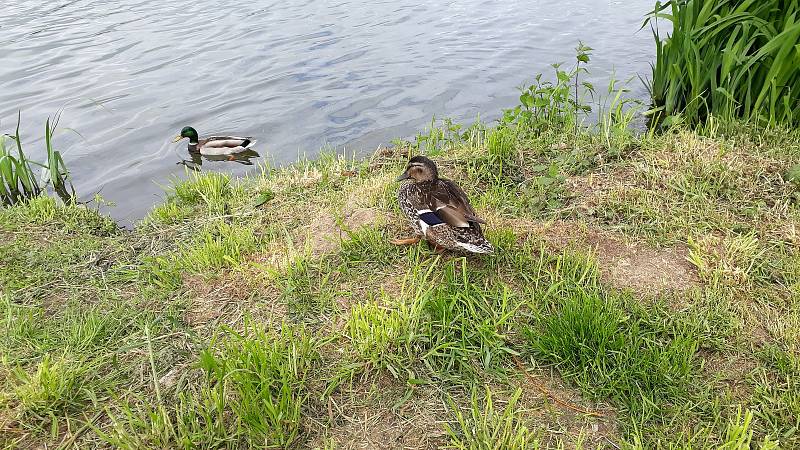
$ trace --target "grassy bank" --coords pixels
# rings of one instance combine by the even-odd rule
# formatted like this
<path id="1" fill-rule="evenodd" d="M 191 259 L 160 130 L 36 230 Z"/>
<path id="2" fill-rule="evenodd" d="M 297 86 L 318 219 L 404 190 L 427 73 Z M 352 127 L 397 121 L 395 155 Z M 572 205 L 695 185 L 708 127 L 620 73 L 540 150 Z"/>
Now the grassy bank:
<path id="1" fill-rule="evenodd" d="M 791 448 L 800 446 L 800 256 L 797 250 L 798 207 L 795 186 L 782 175 L 800 157 L 800 134 L 710 123 L 701 133 L 678 129 L 661 135 L 633 136 L 623 125 L 576 131 L 564 120 L 532 121 L 520 107 L 496 127 L 443 125 L 415 142 L 381 150 L 365 160 L 346 160 L 330 155 L 242 180 L 205 172 L 178 184 L 134 231 L 125 231 L 90 209 L 42 197 L 0 211 L 0 443 L 7 448 L 265 448 L 712 448 Z M 434 253 L 425 243 L 402 249 L 387 242 L 409 231 L 397 207 L 395 182 L 409 153 L 432 154 L 443 173 L 463 184 L 482 218 L 498 254 L 483 258 Z"/>

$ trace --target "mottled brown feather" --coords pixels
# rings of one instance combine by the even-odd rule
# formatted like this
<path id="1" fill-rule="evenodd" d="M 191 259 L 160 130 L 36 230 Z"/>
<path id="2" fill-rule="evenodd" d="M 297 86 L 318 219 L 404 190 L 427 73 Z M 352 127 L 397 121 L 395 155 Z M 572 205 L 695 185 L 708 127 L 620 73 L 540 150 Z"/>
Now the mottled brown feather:
<path id="1" fill-rule="evenodd" d="M 457 184 L 450 180 L 442 178 L 420 183 L 420 196 L 417 200 L 418 204 L 414 206 L 419 210 L 428 209 L 434 212 L 441 220 L 454 227 L 462 228 L 475 227 L 479 229 L 479 224 L 486 222 L 477 216 L 465 193 Z"/>

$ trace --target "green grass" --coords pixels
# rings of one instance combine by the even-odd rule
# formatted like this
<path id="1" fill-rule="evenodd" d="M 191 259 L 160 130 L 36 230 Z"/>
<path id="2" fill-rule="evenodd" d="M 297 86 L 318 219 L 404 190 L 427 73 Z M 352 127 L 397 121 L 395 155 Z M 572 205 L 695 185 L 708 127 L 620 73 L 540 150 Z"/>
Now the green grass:
<path id="1" fill-rule="evenodd" d="M 498 411 L 493 401 L 491 390 L 487 388 L 483 402 L 479 401 L 477 391 L 473 390 L 467 415 L 450 399 L 450 405 L 456 418 L 457 427 L 445 426 L 450 439 L 448 448 L 453 448 L 466 450 L 499 449 L 539 449 L 539 443 L 534 433 L 527 428 L 515 407 L 522 393 L 519 388 L 514 392 L 503 409 Z"/>
<path id="2" fill-rule="evenodd" d="M 408 342 L 411 329 L 411 322 L 412 312 L 407 305 L 401 304 L 395 309 L 379 305 L 376 301 L 354 305 L 348 318 L 345 333 L 350 342 L 357 359 L 369 365 L 370 369 L 379 371 L 386 370 L 396 377 L 405 375 L 403 369 L 407 367 L 408 359 L 402 351 Z"/>
<path id="3" fill-rule="evenodd" d="M 501 364 L 504 358 L 515 352 L 507 346 L 508 334 L 512 327 L 512 319 L 521 302 L 506 288 L 489 288 L 469 279 L 466 259 L 458 259 L 445 263 L 443 273 L 439 274 L 430 273 L 440 262 L 437 258 L 420 267 L 426 271 L 408 281 L 417 287 L 411 306 L 417 313 L 414 333 L 411 337 L 412 351 L 422 360 L 428 372 L 444 378 L 457 374 L 469 373 L 480 369 L 489 371 Z"/>
<path id="4" fill-rule="evenodd" d="M 577 292 L 565 293 L 553 308 L 546 310 L 539 326 L 530 328 L 527 333 L 533 353 L 540 358 L 554 363 L 564 376 L 575 381 L 587 394 L 610 398 L 618 403 L 621 411 L 630 416 L 634 423 L 646 423 L 659 420 L 666 414 L 665 405 L 686 399 L 689 385 L 695 375 L 694 356 L 698 347 L 697 339 L 690 335 L 668 336 L 651 329 L 644 320 L 627 317 L 614 298 L 600 295 L 592 290 L 579 288 Z"/>
<path id="5" fill-rule="evenodd" d="M 308 370 L 317 358 L 317 341 L 302 327 L 284 326 L 280 331 L 270 332 L 254 325 L 248 325 L 243 333 L 225 331 L 217 342 L 200 351 L 196 365 L 202 373 L 199 384 L 191 391 L 178 393 L 174 401 L 151 406 L 124 404 L 119 413 L 111 413 L 113 426 L 108 433 L 100 432 L 102 438 L 112 445 L 122 448 L 185 448 L 241 445 L 251 447 L 286 447 L 296 440 L 300 429 L 301 409 L 306 400 L 305 381 Z M 155 386 L 159 384 L 154 367 L 152 375 Z M 162 402 L 160 391 L 156 389 L 157 396 Z"/>
<path id="6" fill-rule="evenodd" d="M 248 253 L 254 251 L 257 245 L 257 240 L 252 229 L 239 226 L 233 226 L 223 222 L 218 222 L 211 225 L 204 230 L 189 243 L 184 246 L 177 262 L 178 266 L 187 272 L 204 273 L 241 265 Z"/>
<path id="7" fill-rule="evenodd" d="M 423 445 L 465 448 L 597 447 L 608 441 L 594 433 L 591 416 L 565 426 L 558 418 L 572 411 L 553 404 L 536 416 L 542 398 L 519 384 L 518 357 L 544 380 L 556 373 L 584 410 L 601 401 L 614 411 L 611 442 L 645 448 L 705 447 L 779 441 L 785 446 L 796 443 L 797 321 L 791 322 L 798 281 L 794 252 L 781 231 L 796 220 L 789 190 L 773 184 L 759 191 L 770 172 L 793 154 L 784 137 L 754 145 L 743 136 L 701 137 L 691 133 L 635 138 L 638 151 L 615 155 L 599 166 L 577 164 L 584 156 L 563 157 L 541 176 L 559 177 L 536 193 L 557 199 L 556 204 L 525 208 L 534 196 L 526 185 L 512 182 L 520 174 L 541 174 L 540 162 L 553 159 L 552 134 L 538 138 L 506 125 L 510 130 L 462 134 L 438 145 L 443 172 L 462 182 L 490 224 L 486 231 L 499 252 L 484 258 L 437 255 L 424 243 L 400 249 L 387 241 L 405 233 L 390 186 L 404 161 L 386 159 L 352 177 L 340 175 L 352 162 L 333 158 L 234 182 L 218 175 L 191 175 L 136 231 L 122 232 L 93 210 L 43 197 L 0 211 L 2 270 L 2 400 L 8 415 L 4 445 L 65 440 L 80 447 L 108 444 L 124 448 L 299 447 L 352 442 L 352 427 L 371 427 L 370 415 L 386 414 L 400 426 L 405 408 L 427 408 L 442 421 L 417 424 Z M 659 246 L 682 244 L 698 284 L 686 291 L 654 293 L 620 292 L 605 276 L 604 246 L 594 258 L 574 247 L 554 248 L 543 226 L 543 215 Z M 626 193 L 634 189 L 652 195 L 653 208 L 646 219 L 627 208 L 608 216 L 565 207 L 595 201 L 595 208 L 612 211 L 609 192 Z M 590 175 L 608 177 L 601 189 L 574 192 L 567 180 Z M 577 138 L 593 153 L 615 151 L 588 133 Z M 373 211 L 380 220 L 359 224 L 350 218 L 353 206 Z M 366 395 L 388 410 L 351 410 Z M 749 166 L 738 151 L 753 148 L 750 158 L 768 162 L 766 169 Z M 511 384 L 509 391 L 462 387 Z M 275 197 L 259 205 L 253 199 L 268 189 Z M 758 294 L 761 307 L 754 312 L 744 300 Z M 754 360 L 751 352 L 768 344 L 773 350 Z M 743 371 L 717 361 L 746 360 Z M 758 198 L 784 207 L 761 210 Z M 330 218 L 330 229 L 318 227 L 320 214 Z M 321 251 L 308 238 L 326 240 Z M 737 231 L 719 235 L 733 223 Z M 696 158 L 683 157 L 708 147 Z"/>

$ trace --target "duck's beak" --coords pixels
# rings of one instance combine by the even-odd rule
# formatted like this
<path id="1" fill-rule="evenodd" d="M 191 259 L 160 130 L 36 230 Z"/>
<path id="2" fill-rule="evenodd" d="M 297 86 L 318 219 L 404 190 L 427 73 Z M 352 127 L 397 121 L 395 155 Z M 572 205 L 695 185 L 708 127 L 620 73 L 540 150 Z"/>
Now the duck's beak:
<path id="1" fill-rule="evenodd" d="M 407 171 L 400 176 L 397 179 L 396 177 L 396 181 L 402 181 L 411 178 Z"/>
<path id="2" fill-rule="evenodd" d="M 176 136 L 172 141 L 174 143 L 179 141 L 183 139 L 184 139 L 184 137 L 179 135 L 180 136 Z"/>

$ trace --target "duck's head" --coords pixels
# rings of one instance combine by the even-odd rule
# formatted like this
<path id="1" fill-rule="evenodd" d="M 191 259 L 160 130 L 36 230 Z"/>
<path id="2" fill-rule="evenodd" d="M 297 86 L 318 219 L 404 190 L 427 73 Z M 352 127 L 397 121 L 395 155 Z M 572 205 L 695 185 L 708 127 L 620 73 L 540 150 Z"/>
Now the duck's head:
<path id="1" fill-rule="evenodd" d="M 173 142 L 177 142 L 185 138 L 188 138 L 190 144 L 197 144 L 199 141 L 198 133 L 194 128 L 187 126 L 181 130 L 180 135 L 176 136 L 173 140 Z"/>
<path id="2" fill-rule="evenodd" d="M 424 156 L 415 156 L 409 161 L 403 174 L 396 179 L 399 181 L 410 179 L 416 182 L 432 181 L 438 179 L 438 172 L 435 162 Z"/>

